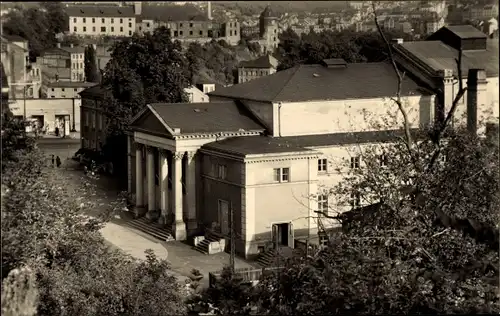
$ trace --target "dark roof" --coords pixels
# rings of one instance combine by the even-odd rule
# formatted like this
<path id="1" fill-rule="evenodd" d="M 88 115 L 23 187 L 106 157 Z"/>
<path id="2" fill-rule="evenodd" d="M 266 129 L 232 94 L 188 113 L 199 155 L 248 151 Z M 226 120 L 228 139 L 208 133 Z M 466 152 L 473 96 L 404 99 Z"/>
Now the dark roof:
<path id="1" fill-rule="evenodd" d="M 70 68 L 62 67 L 49 67 L 43 66 L 42 70 L 42 74 L 47 76 L 51 78 L 56 78 L 56 74 L 59 79 L 66 78 L 71 78 L 71 70 Z"/>
<path id="2" fill-rule="evenodd" d="M 2 38 L 3 37 L 9 41 L 14 42 L 25 42 L 28 40 L 18 35 L 8 35 L 2 34 Z"/>
<path id="3" fill-rule="evenodd" d="M 260 17 L 271 18 L 276 18 L 279 16 L 274 12 L 272 11 L 270 5 L 268 5 L 263 11 L 260 16 Z"/>
<path id="4" fill-rule="evenodd" d="M 265 55 L 260 57 L 254 60 L 248 61 L 241 61 L 239 67 L 248 68 L 274 68 L 276 69 L 278 65 L 278 60 L 272 56 L 268 54 Z"/>
<path id="5" fill-rule="evenodd" d="M 241 105 L 236 102 L 219 102 L 217 103 L 172 103 L 168 104 L 164 103 L 151 104 L 151 106 L 166 123 L 170 128 L 179 128 L 181 133 L 206 133 L 229 132 L 234 132 L 242 130 L 249 131 L 263 131 L 265 128 L 252 118 L 250 113 Z"/>
<path id="6" fill-rule="evenodd" d="M 207 21 L 208 19 L 206 15 L 195 7 L 190 5 L 185 6 L 152 4 L 143 3 L 141 12 L 140 17 L 141 20 L 151 20 L 167 22 L 168 21 Z"/>
<path id="7" fill-rule="evenodd" d="M 390 63 L 360 63 L 358 64 L 348 64 L 347 67 L 329 68 L 319 65 L 301 65 L 247 82 L 220 89 L 210 93 L 209 95 L 267 102 L 295 102 L 329 100 L 338 100 L 372 98 L 389 97 L 395 95 L 397 88 L 397 77 Z M 405 76 L 402 88 L 402 96 L 418 95 L 423 93 L 415 81 Z"/>
<path id="8" fill-rule="evenodd" d="M 85 88 L 92 87 L 98 84 L 90 82 L 74 82 L 60 81 L 58 82 L 52 82 L 47 84 L 47 87 L 74 88 Z"/>
<path id="9" fill-rule="evenodd" d="M 66 7 L 66 12 L 69 17 L 115 17 L 119 18 L 122 17 L 126 18 L 135 16 L 134 10 L 132 6 L 119 6 L 85 5 L 81 5 L 77 6 L 70 6 Z"/>
<path id="10" fill-rule="evenodd" d="M 83 98 L 94 98 L 96 97 L 101 98 L 105 96 L 105 94 L 110 92 L 111 90 L 98 84 L 84 90 L 79 93 L 79 95 Z"/>
<path id="11" fill-rule="evenodd" d="M 471 25 L 455 25 L 453 26 L 447 26 L 443 27 L 446 28 L 457 36 L 463 39 L 478 38 L 486 38 L 487 36 L 483 33 Z"/>
<path id="12" fill-rule="evenodd" d="M 69 53 L 84 53 L 85 51 L 85 47 L 81 46 L 76 46 L 72 47 L 61 47 L 61 49 Z"/>
<path id="13" fill-rule="evenodd" d="M 312 147 L 333 146 L 337 146 L 366 143 L 372 143 L 376 142 L 380 143 L 394 141 L 395 139 L 404 135 L 403 130 L 390 130 L 386 131 L 377 131 L 344 133 L 339 133 L 312 135 L 280 137 L 256 136 L 236 137 L 210 143 L 203 146 L 203 148 L 216 150 L 244 156 L 255 154 L 266 154 L 292 152 L 309 151 Z M 417 135 L 417 130 L 412 130 L 413 135 Z"/>
<path id="14" fill-rule="evenodd" d="M 457 71 L 456 59 L 459 51 L 439 41 L 415 41 L 413 42 L 405 42 L 399 45 L 406 51 L 435 71 L 446 69 L 453 69 L 456 75 Z M 494 77 L 498 76 L 499 70 L 499 51 L 498 40 L 488 40 L 486 50 L 469 50 L 463 51 L 462 60 L 462 71 L 463 77 L 467 77 L 468 69 L 485 69 L 488 77 Z"/>

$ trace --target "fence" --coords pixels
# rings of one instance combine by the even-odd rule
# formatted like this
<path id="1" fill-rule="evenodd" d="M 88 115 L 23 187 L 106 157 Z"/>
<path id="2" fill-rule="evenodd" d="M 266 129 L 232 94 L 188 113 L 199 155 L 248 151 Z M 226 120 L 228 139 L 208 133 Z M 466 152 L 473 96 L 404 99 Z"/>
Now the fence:
<path id="1" fill-rule="evenodd" d="M 274 267 L 270 268 L 263 268 L 259 269 L 255 268 L 245 268 L 235 269 L 234 273 L 236 277 L 241 278 L 243 282 L 255 282 L 259 280 L 265 271 L 275 271 L 284 268 L 282 267 Z M 217 280 L 221 275 L 222 271 L 209 272 L 209 286 L 213 288 Z"/>

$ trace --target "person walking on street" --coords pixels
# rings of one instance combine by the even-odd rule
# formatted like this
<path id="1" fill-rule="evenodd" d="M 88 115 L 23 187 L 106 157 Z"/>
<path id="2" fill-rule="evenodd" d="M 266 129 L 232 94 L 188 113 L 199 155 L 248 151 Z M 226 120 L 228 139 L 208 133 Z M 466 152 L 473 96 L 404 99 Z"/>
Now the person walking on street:
<path id="1" fill-rule="evenodd" d="M 53 154 L 52 153 L 51 158 L 52 167 L 54 167 L 55 162 L 55 158 Z"/>
<path id="2" fill-rule="evenodd" d="M 57 156 L 56 159 L 56 164 L 58 168 L 61 166 L 61 160 L 59 156 Z"/>

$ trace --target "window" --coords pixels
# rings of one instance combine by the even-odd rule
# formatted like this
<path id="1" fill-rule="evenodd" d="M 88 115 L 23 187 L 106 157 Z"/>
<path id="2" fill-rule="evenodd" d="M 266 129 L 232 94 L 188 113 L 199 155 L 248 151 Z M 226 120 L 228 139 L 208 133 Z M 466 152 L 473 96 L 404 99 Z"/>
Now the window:
<path id="1" fill-rule="evenodd" d="M 200 37 L 201 36 L 203 35 L 203 31 L 201 29 L 199 32 Z"/>
<path id="2" fill-rule="evenodd" d="M 86 18 L 83 18 L 83 23 L 86 23 Z"/>
<path id="3" fill-rule="evenodd" d="M 386 167 L 388 164 L 388 159 L 387 155 L 383 154 L 381 154 L 379 160 L 380 158 L 380 166 L 382 167 Z"/>
<path id="4" fill-rule="evenodd" d="M 327 159 L 318 159 L 318 172 L 326 172 L 327 170 Z"/>
<path id="5" fill-rule="evenodd" d="M 54 94 L 53 96 L 52 94 L 51 98 L 55 98 Z"/>
<path id="6" fill-rule="evenodd" d="M 230 36 L 234 35 L 233 34 L 233 31 L 231 29 L 230 31 Z"/>
<path id="7" fill-rule="evenodd" d="M 129 36 L 133 35 L 132 34 L 132 31 L 129 31 Z"/>
<path id="8" fill-rule="evenodd" d="M 96 31 L 96 27 L 94 27 L 96 26 L 92 27 L 92 31 L 95 32 Z"/>
<path id="9" fill-rule="evenodd" d="M 51 91 L 54 91 L 54 88 L 52 88 Z"/>
<path id="10" fill-rule="evenodd" d="M 323 215 L 328 215 L 328 196 L 324 194 L 318 196 L 318 212 L 320 212 L 320 216 Z"/>
<path id="11" fill-rule="evenodd" d="M 146 23 L 146 27 L 149 28 L 150 27 L 150 23 L 148 23 L 150 22 Z"/>
<path id="12" fill-rule="evenodd" d="M 219 166 L 216 163 L 212 162 L 211 167 L 211 174 L 213 177 L 217 177 L 218 173 L 217 167 Z"/>
<path id="13" fill-rule="evenodd" d="M 114 27 L 111 27 L 111 32 L 114 32 Z"/>
<path id="14" fill-rule="evenodd" d="M 103 17 L 101 20 L 102 23 L 105 23 L 105 19 Z"/>
<path id="15" fill-rule="evenodd" d="M 95 23 L 95 18 L 92 18 L 92 23 Z"/>
<path id="16" fill-rule="evenodd" d="M 114 18 L 111 18 L 111 23 L 114 23 Z"/>
<path id="17" fill-rule="evenodd" d="M 274 171 L 274 181 L 277 182 L 289 182 L 289 168 L 275 168 Z"/>
<path id="18" fill-rule="evenodd" d="M 62 90 L 64 93 L 65 89 L 66 88 L 61 88 L 61 92 Z"/>
<path id="19" fill-rule="evenodd" d="M 180 22 L 179 27 L 183 27 L 183 23 L 181 23 Z"/>
<path id="20" fill-rule="evenodd" d="M 77 88 L 74 88 L 74 91 L 77 92 Z"/>
<path id="21" fill-rule="evenodd" d="M 133 27 L 132 26 L 132 23 L 129 22 L 129 28 Z"/>
<path id="22" fill-rule="evenodd" d="M 101 27 L 101 32 L 106 32 L 106 27 Z"/>
<path id="23" fill-rule="evenodd" d="M 351 207 L 356 208 L 354 207 L 358 207 L 361 205 L 361 201 L 360 194 L 358 192 L 354 192 L 352 193 L 351 193 L 349 202 Z"/>
<path id="24" fill-rule="evenodd" d="M 83 32 L 86 32 L 86 27 L 84 25 L 83 30 Z"/>
<path id="25" fill-rule="evenodd" d="M 123 32 L 123 27 L 120 27 L 120 32 Z"/>
<path id="26" fill-rule="evenodd" d="M 319 242 L 320 246 L 324 246 L 323 247 L 328 245 L 329 240 L 328 235 L 327 235 L 323 233 L 321 234 L 319 234 Z"/>
<path id="27" fill-rule="evenodd" d="M 77 23 L 77 18 L 75 18 L 73 19 L 74 23 Z"/>
<path id="28" fill-rule="evenodd" d="M 91 113 L 91 118 L 92 128 L 95 128 L 96 123 L 95 120 L 95 113 L 93 110 Z"/>
<path id="29" fill-rule="evenodd" d="M 120 23 L 123 23 L 123 19 L 121 17 L 120 19 Z"/>
<path id="30" fill-rule="evenodd" d="M 183 35 L 183 31 L 179 31 L 179 35 L 182 36 Z"/>
<path id="31" fill-rule="evenodd" d="M 189 27 L 193 27 L 193 23 L 191 23 L 190 22 Z"/>
<path id="32" fill-rule="evenodd" d="M 234 34 L 236 37 L 238 33 L 237 32 L 239 31 L 235 30 L 234 29 Z"/>
<path id="33" fill-rule="evenodd" d="M 360 156 L 355 156 L 357 157 L 351 157 L 350 160 L 350 168 L 352 169 L 356 169 L 360 168 Z"/>
<path id="34" fill-rule="evenodd" d="M 65 95 L 61 95 L 61 98 L 66 98 L 66 96 Z"/>
<path id="35" fill-rule="evenodd" d="M 219 163 L 218 168 L 218 178 L 221 179 L 225 180 L 227 175 L 227 166 L 223 165 L 220 165 Z"/>
<path id="36" fill-rule="evenodd" d="M 77 27 L 75 25 L 74 30 L 74 32 L 77 32 Z"/>
<path id="37" fill-rule="evenodd" d="M 193 31 L 189 31 L 189 35 L 193 35 Z"/>

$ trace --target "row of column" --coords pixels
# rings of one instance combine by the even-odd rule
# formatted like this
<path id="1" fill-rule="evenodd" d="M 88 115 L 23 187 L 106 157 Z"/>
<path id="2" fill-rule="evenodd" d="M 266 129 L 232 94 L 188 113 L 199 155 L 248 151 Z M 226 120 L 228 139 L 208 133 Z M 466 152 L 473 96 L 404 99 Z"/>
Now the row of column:
<path id="1" fill-rule="evenodd" d="M 169 166 L 168 157 L 169 151 L 163 149 L 159 149 L 159 173 L 161 216 L 163 220 L 168 217 L 169 207 L 169 200 L 168 177 L 170 171 L 172 174 L 172 212 L 174 216 L 172 231 L 176 240 L 185 240 L 187 236 L 183 210 L 184 202 L 182 176 L 183 172 L 183 160 L 186 156 L 186 201 L 187 211 L 186 213 L 189 226 L 189 230 L 195 230 L 197 225 L 196 214 L 196 175 L 195 152 L 172 152 L 172 166 Z M 156 211 L 156 207 L 155 162 L 155 155 L 156 147 L 146 146 L 147 150 L 146 163 L 146 171 L 148 194 L 147 198 L 148 212 Z M 143 183 L 144 185 L 143 164 L 143 145 L 137 143 L 136 152 L 136 207 L 140 208 L 144 208 L 145 201 Z"/>

